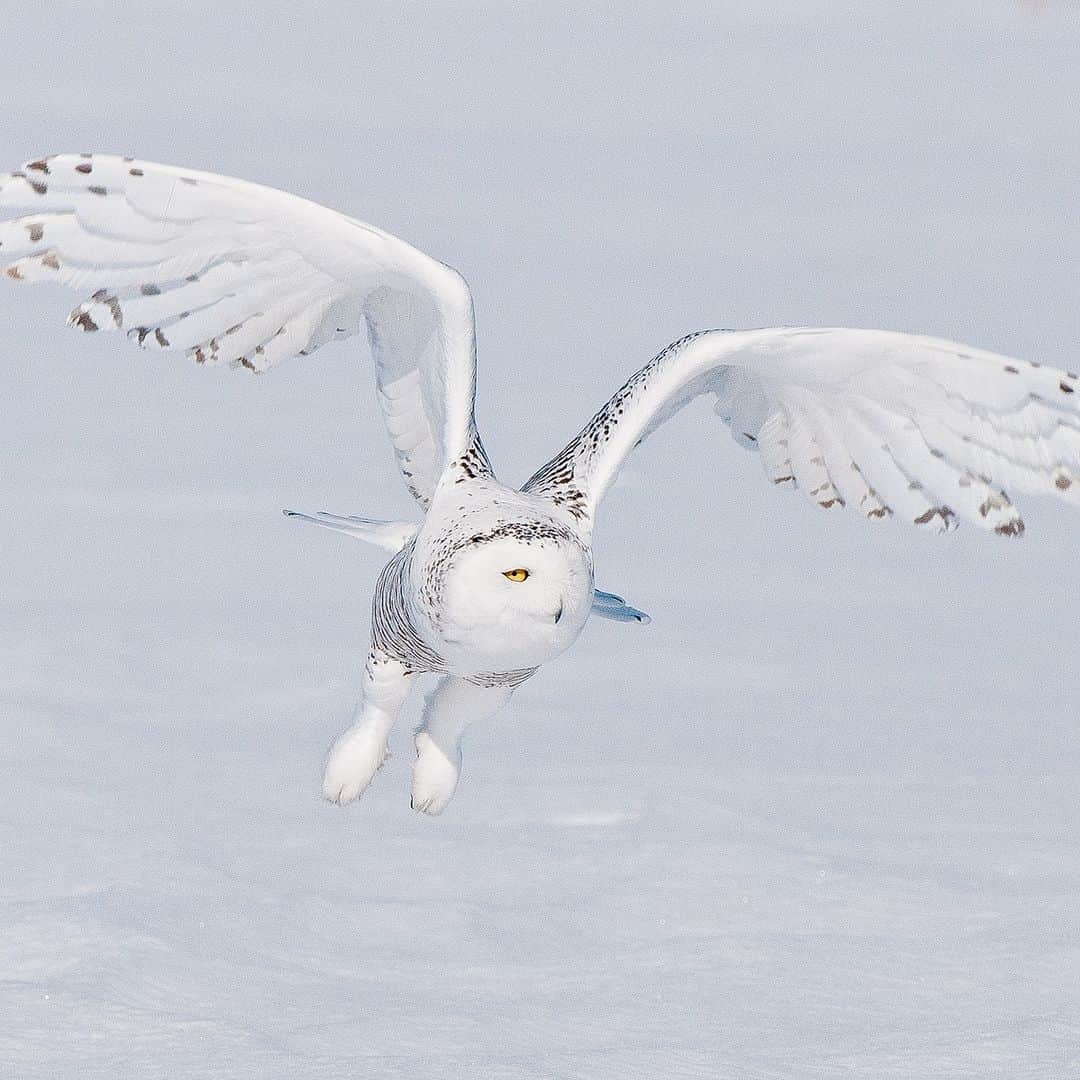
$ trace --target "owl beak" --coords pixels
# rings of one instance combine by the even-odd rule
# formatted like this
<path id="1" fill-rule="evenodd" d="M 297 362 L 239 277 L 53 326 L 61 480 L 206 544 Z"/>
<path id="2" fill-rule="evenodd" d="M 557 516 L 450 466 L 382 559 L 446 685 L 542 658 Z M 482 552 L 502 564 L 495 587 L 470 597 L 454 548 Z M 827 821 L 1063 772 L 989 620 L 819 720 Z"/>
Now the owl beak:
<path id="1" fill-rule="evenodd" d="M 560 601 L 558 609 L 554 616 L 554 623 L 557 625 L 560 621 L 562 617 L 564 609 L 564 604 Z"/>

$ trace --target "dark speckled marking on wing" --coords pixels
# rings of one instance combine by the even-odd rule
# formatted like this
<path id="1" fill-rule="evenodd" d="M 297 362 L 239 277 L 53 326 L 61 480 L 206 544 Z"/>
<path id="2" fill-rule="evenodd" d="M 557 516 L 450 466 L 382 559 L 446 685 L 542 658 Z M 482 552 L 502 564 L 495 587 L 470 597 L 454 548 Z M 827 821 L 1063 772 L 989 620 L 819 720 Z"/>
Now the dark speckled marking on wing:
<path id="1" fill-rule="evenodd" d="M 530 477 L 521 490 L 529 493 L 546 497 L 577 520 L 583 520 L 590 515 L 589 496 L 587 490 L 589 469 L 635 403 L 647 394 L 656 374 L 688 343 L 711 331 L 697 331 L 675 341 L 629 379 L 589 421 L 581 431 L 559 454 Z M 653 426 L 666 417 L 659 417 Z"/>

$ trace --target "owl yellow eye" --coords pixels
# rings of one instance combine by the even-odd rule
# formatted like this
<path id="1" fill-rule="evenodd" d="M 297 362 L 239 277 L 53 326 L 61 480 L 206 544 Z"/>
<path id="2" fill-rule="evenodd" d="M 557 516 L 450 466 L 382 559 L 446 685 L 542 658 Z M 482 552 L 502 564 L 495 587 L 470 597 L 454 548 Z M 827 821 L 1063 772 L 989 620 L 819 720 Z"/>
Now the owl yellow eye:
<path id="1" fill-rule="evenodd" d="M 514 582 L 524 582 L 529 576 L 529 571 L 523 568 L 517 568 L 503 572 L 505 577 Z"/>

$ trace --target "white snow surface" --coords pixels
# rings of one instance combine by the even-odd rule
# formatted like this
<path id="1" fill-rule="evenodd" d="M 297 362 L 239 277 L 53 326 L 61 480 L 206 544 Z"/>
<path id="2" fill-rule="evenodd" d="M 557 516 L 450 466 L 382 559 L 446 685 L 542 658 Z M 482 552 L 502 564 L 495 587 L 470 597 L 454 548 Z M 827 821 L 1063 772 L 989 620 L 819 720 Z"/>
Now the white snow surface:
<path id="1" fill-rule="evenodd" d="M 11 288 L 2 294 L 0 440 L 0 1077 L 11 1078 L 680 1078 L 1080 1077 L 1080 752 L 1077 711 L 1080 516 L 1028 499 L 1026 538 L 1005 543 L 966 529 L 947 539 L 825 514 L 770 486 L 706 408 L 693 408 L 648 443 L 605 505 L 598 531 L 598 581 L 654 616 L 648 629 L 593 620 L 576 648 L 528 683 L 500 717 L 469 732 L 462 783 L 446 815 L 431 821 L 408 809 L 412 710 L 394 735 L 394 756 L 358 805 L 344 812 L 319 801 L 321 759 L 356 696 L 378 552 L 282 518 L 282 506 L 400 518 L 410 513 L 378 416 L 363 345 L 336 344 L 261 379 L 206 370 L 63 328 L 73 297 Z M 625 377 L 671 339 L 700 326 L 869 325 L 937 334 L 1075 370 L 1079 346 L 1080 14 L 1070 2 L 772 0 L 645 6 L 574 2 L 329 4 L 49 0 L 5 16 L 4 166 L 59 149 L 113 151 L 225 172 L 295 190 L 390 229 L 463 270 L 478 300 L 481 430 L 503 477 L 524 479 Z"/>

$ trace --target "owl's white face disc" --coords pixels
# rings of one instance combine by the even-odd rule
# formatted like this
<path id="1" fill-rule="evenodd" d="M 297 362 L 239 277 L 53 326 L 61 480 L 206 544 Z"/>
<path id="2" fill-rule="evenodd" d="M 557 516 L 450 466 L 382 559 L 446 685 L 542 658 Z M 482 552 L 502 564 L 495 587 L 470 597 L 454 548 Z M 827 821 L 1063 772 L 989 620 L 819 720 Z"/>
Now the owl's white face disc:
<path id="1" fill-rule="evenodd" d="M 440 628 L 444 653 L 450 661 L 468 656 L 468 664 L 477 670 L 502 671 L 538 666 L 568 648 L 578 636 L 591 610 L 593 588 L 591 566 L 587 551 L 575 540 L 540 535 L 528 540 L 530 529 L 527 522 L 517 526 L 523 538 L 506 536 L 468 542 L 457 551 L 445 573 Z"/>
<path id="2" fill-rule="evenodd" d="M 569 522 L 552 513 L 543 501 L 503 487 L 489 477 L 454 486 L 435 501 L 417 537 L 410 564 L 413 621 L 422 637 L 456 674 L 511 672 L 538 666 L 568 648 L 579 635 L 593 606 L 592 556 L 584 538 Z"/>

